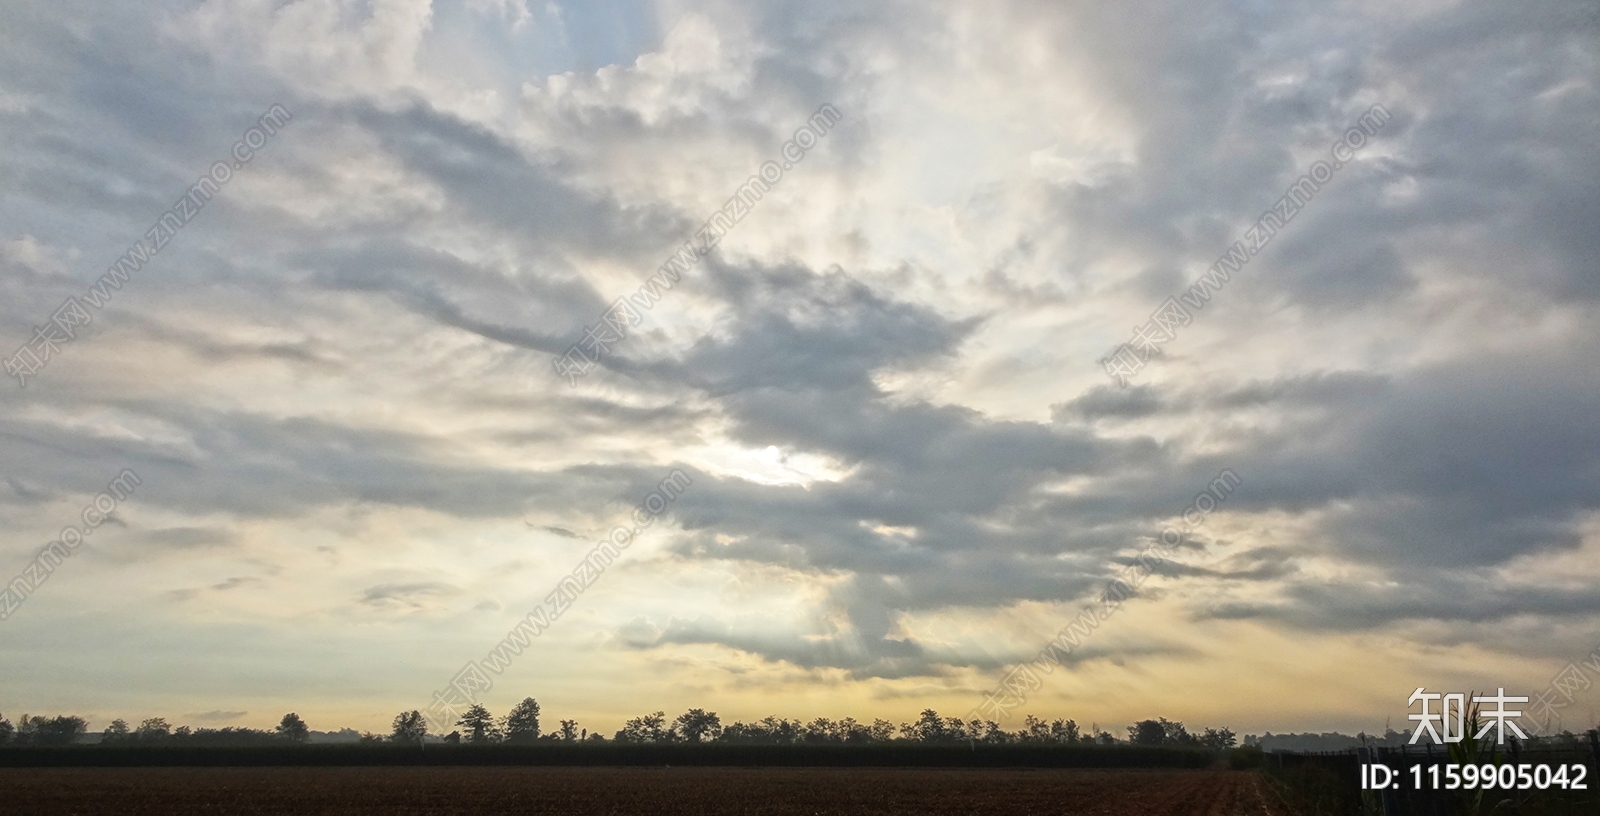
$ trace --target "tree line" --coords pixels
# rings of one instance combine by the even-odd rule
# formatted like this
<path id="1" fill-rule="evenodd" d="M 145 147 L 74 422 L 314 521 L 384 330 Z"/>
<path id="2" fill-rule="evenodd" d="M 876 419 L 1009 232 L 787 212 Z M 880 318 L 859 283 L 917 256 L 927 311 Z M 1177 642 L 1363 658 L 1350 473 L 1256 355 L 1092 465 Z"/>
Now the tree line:
<path id="1" fill-rule="evenodd" d="M 310 729 L 298 715 L 292 712 L 283 716 L 278 726 L 271 731 L 240 727 L 208 728 L 173 727 L 163 717 L 145 719 L 135 728 L 122 719 L 115 719 L 101 734 L 101 745 L 263 745 L 308 742 Z M 69 745 L 75 742 L 87 732 L 88 721 L 78 716 L 66 715 L 49 718 L 38 716 L 23 715 L 15 726 L 0 715 L 0 745 L 29 746 Z"/>
<path id="2" fill-rule="evenodd" d="M 737 721 L 724 725 L 717 713 L 694 707 L 669 722 L 663 710 L 630 719 L 610 737 L 580 727 L 575 720 L 564 719 L 548 733 L 542 729 L 540 704 L 529 696 L 499 718 L 482 705 L 471 705 L 454 724 L 457 729 L 445 735 L 430 735 L 426 718 L 418 710 L 403 711 L 393 719 L 389 735 L 363 733 L 360 743 L 422 744 L 432 738 L 451 744 L 506 744 L 604 742 L 635 744 L 827 744 L 858 745 L 896 742 L 1047 745 L 1134 745 L 1228 749 L 1237 745 L 1234 733 L 1226 728 L 1189 732 L 1183 723 L 1160 718 L 1143 720 L 1127 726 L 1125 740 L 1094 726 L 1084 733 L 1073 719 L 1042 720 L 1028 714 L 1016 731 L 1007 731 L 993 721 L 940 716 L 934 709 L 926 709 L 912 722 L 896 724 L 879 718 L 868 724 L 848 717 L 836 720 L 820 717 L 807 722 L 772 716 L 750 722 Z M 309 728 L 297 714 L 290 712 L 275 729 L 173 727 L 163 718 L 144 719 L 136 728 L 118 718 L 102 732 L 102 745 L 244 745 L 299 744 L 309 741 Z M 29 745 L 71 745 L 86 732 L 87 722 L 79 716 L 44 717 L 24 715 L 16 727 L 0 716 L 0 744 Z"/>
<path id="3" fill-rule="evenodd" d="M 1128 726 L 1126 740 L 1092 726 L 1090 733 L 1081 733 L 1076 720 L 1059 718 L 1048 722 L 1028 714 L 1017 731 L 1007 731 L 993 721 L 940 716 L 934 709 L 925 709 L 914 722 L 897 724 L 879 718 L 868 724 L 848 717 L 836 720 L 820 717 L 807 722 L 771 716 L 752 722 L 735 721 L 724 726 L 717 713 L 694 707 L 669 722 L 663 710 L 628 720 L 608 741 L 635 744 L 695 743 L 770 744 L 865 744 L 893 742 L 1015 744 L 1121 744 L 1228 749 L 1237 745 L 1236 735 L 1228 728 L 1208 728 L 1194 735 L 1182 723 L 1161 718 L 1141 721 Z M 473 705 L 455 724 L 460 728 L 444 737 L 444 741 L 474 744 L 545 741 L 574 742 L 606 742 L 604 734 L 580 729 L 574 720 L 561 720 L 558 730 L 541 734 L 538 702 L 527 697 L 505 717 L 497 720 L 483 705 Z M 389 741 L 420 743 L 428 736 L 426 720 L 418 710 L 397 715 Z M 373 742 L 383 739 L 372 734 L 366 737 Z"/>

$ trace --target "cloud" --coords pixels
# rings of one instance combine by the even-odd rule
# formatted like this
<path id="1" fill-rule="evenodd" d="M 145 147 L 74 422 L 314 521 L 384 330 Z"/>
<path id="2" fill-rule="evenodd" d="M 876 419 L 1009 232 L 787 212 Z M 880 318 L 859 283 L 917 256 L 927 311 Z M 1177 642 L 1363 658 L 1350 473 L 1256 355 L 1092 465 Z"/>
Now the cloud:
<path id="1" fill-rule="evenodd" d="M 417 582 L 404 584 L 386 584 L 369 587 L 363 591 L 360 602 L 364 604 L 381 607 L 400 607 L 414 609 L 422 609 L 432 607 L 435 599 L 448 597 L 460 594 L 460 588 L 440 582 Z"/>
<path id="2" fill-rule="evenodd" d="M 1071 419 L 1092 420 L 1104 417 L 1123 418 L 1139 418 L 1160 412 L 1164 406 L 1156 392 L 1150 385 L 1140 385 L 1129 388 L 1120 388 L 1110 385 L 1100 385 L 1069 402 L 1052 406 L 1052 418 L 1057 421 L 1067 421 Z"/>
<path id="3" fill-rule="evenodd" d="M 1382 631 L 1400 643 L 1462 644 L 1552 658 L 1558 647 L 1516 643 L 1496 626 L 1582 626 L 1600 619 L 1592 591 L 1557 580 L 1593 546 L 1600 488 L 1597 297 L 1595 14 L 1579 1 L 1517 10 L 1487 2 L 1257 9 L 1230 2 L 958 5 L 584 5 L 210 1 L 181 9 L 10 4 L 0 14 L 14 46 L 1 55 L 0 331 L 16 345 L 123 253 L 266 108 L 281 101 L 295 117 L 24 389 L 0 388 L 0 519 L 19 536 L 5 557 L 22 564 L 125 467 L 144 481 L 84 556 L 27 605 L 42 628 L 6 647 L 22 693 L 44 698 L 67 655 L 38 634 L 68 619 L 209 644 L 208 659 L 238 655 L 237 619 L 285 643 L 366 615 L 422 610 L 295 660 L 354 675 L 379 664 L 418 689 L 459 657 L 397 656 L 386 636 L 453 643 L 539 600 L 523 579 L 547 586 L 676 467 L 694 480 L 561 629 L 549 665 L 613 659 L 660 667 L 662 685 L 775 663 L 864 685 L 885 700 L 912 688 L 968 686 L 1027 653 L 1179 516 L 1224 468 L 1244 480 L 1128 605 L 1127 631 L 1074 652 L 1080 668 L 1224 665 L 1250 646 L 1189 646 L 1241 622 L 1294 635 Z M 1213 262 L 1374 103 L 1394 116 L 1124 389 L 1108 382 L 1096 361 Z M 846 115 L 575 388 L 550 366 L 616 298 L 637 288 L 824 101 Z M 555 675 L 575 702 L 609 711 L 596 683 Z M 169 689 L 170 675 L 148 668 L 128 696 Z M 175 624 L 156 598 L 207 607 Z M 75 683 L 121 686 L 92 671 Z"/>
<path id="4" fill-rule="evenodd" d="M 235 711 L 214 710 L 198 713 L 184 715 L 189 719 L 205 722 L 224 722 L 239 719 L 248 715 L 249 711 Z"/>

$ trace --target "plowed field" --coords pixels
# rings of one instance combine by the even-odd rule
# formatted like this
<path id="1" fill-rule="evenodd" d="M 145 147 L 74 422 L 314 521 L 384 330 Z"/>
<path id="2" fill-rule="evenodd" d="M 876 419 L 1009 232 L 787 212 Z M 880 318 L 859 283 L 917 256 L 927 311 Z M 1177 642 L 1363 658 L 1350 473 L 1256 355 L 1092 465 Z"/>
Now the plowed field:
<path id="1" fill-rule="evenodd" d="M 556 814 L 678 815 L 903 814 L 1105 814 L 1109 816 L 1290 816 L 1255 774 L 1218 770 L 1055 770 L 732 768 L 564 768 L 428 767 L 420 768 L 84 768 L 0 769 L 0 800 L 7 815 L 30 814 L 186 814 L 392 816 L 399 814 Z"/>

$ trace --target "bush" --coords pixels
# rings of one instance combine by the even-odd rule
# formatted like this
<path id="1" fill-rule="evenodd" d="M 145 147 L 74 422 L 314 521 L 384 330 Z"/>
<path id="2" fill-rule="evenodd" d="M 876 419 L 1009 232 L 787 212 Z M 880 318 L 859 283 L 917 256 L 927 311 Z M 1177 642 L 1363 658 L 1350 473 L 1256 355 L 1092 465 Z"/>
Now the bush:
<path id="1" fill-rule="evenodd" d="M 1242 770 L 1260 768 L 1265 765 L 1265 754 L 1259 747 L 1251 745 L 1231 749 L 1228 754 L 1229 766 L 1235 770 Z"/>

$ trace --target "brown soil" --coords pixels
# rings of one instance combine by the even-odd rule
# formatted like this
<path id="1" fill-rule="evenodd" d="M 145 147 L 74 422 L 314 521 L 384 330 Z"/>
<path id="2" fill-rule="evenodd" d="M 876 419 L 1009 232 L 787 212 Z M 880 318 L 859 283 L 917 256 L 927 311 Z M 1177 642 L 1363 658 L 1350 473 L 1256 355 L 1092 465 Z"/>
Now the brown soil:
<path id="1" fill-rule="evenodd" d="M 0 769 L 0 799 L 7 814 L 238 814 L 324 814 L 390 816 L 401 814 L 559 814 L 679 815 L 902 814 L 1105 814 L 1109 816 L 1289 816 L 1256 774 L 1217 770 L 1031 770 L 759 768 L 561 768 L 429 767 L 421 768 L 286 768 Z"/>

